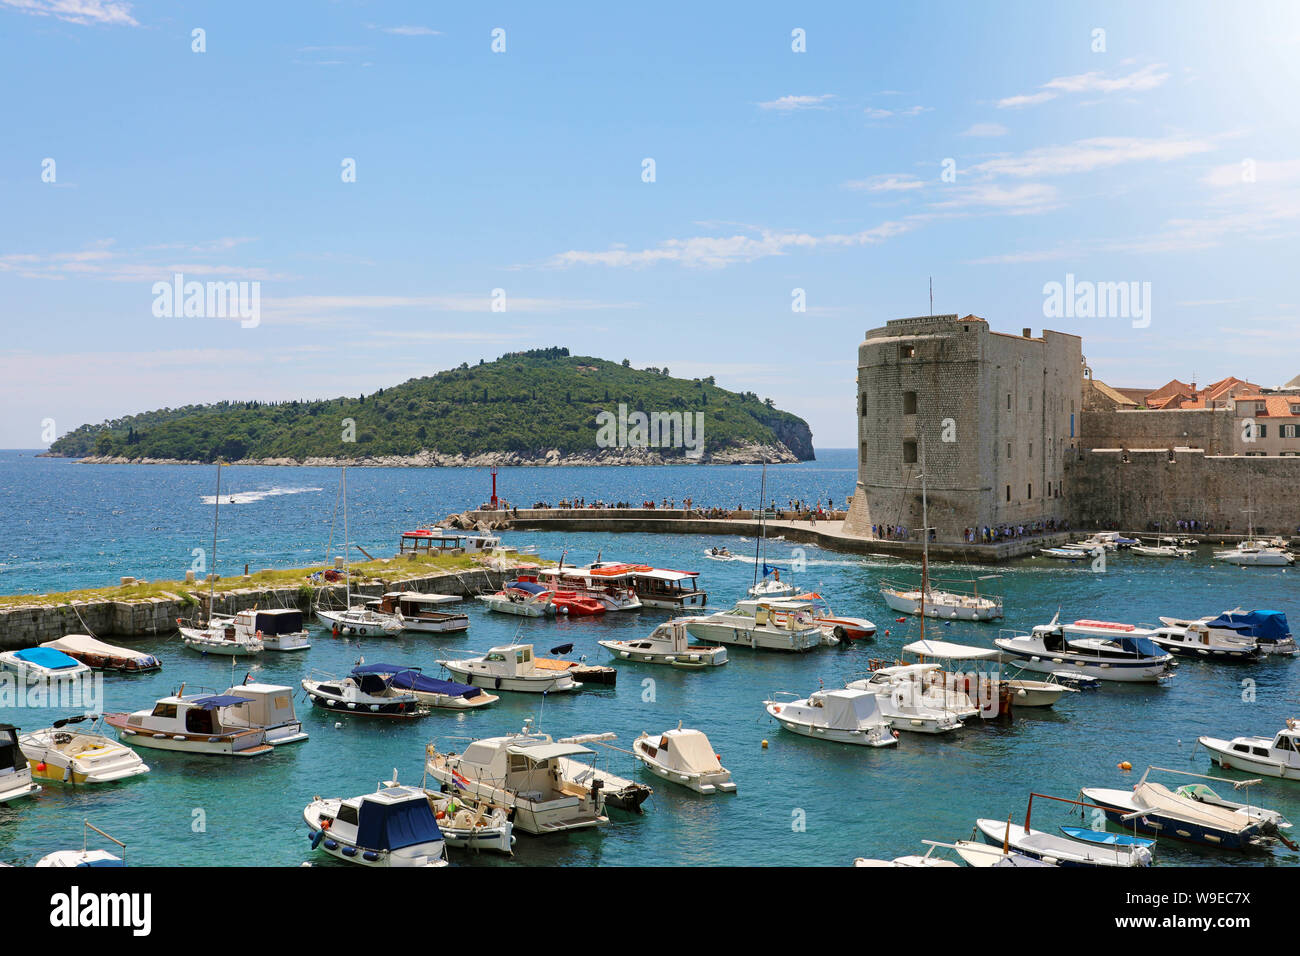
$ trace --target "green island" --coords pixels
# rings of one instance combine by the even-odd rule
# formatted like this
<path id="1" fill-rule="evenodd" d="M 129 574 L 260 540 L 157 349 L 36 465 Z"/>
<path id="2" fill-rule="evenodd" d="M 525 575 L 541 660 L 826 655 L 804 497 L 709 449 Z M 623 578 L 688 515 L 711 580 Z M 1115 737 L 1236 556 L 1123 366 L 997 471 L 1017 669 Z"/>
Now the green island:
<path id="1" fill-rule="evenodd" d="M 735 393 L 717 386 L 713 378 L 675 379 L 667 368 L 634 369 L 629 362 L 570 355 L 568 348 L 556 347 L 505 354 L 496 361 L 467 364 L 353 398 L 282 402 L 232 401 L 157 410 L 79 427 L 54 441 L 48 456 L 117 461 L 259 461 L 290 464 L 313 460 L 408 459 L 424 456 L 417 464 L 463 464 L 475 456 L 508 455 L 502 463 L 549 462 L 612 464 L 641 459 L 672 461 L 793 461 L 814 459 L 811 433 L 805 421 L 751 392 Z M 621 407 L 629 414 L 676 416 L 701 424 L 694 457 L 679 442 L 613 447 L 601 437 L 602 417 L 619 416 Z"/>

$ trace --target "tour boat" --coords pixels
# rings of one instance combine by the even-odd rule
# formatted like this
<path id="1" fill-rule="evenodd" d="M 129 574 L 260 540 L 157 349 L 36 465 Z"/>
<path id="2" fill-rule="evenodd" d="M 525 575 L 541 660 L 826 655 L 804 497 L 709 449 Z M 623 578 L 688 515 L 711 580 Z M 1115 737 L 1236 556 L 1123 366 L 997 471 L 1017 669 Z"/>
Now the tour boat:
<path id="1" fill-rule="evenodd" d="M 640 566 L 623 563 L 604 562 L 585 568 L 563 566 L 537 571 L 535 583 L 550 591 L 576 592 L 579 596 L 597 601 L 608 611 L 620 611 L 639 610 L 643 605 L 634 586 L 632 572 Z M 528 581 L 528 576 L 521 575 L 521 581 Z"/>
<path id="2" fill-rule="evenodd" d="M 1300 780 L 1300 720 L 1288 719 L 1285 727 L 1272 737 L 1240 736 L 1227 740 L 1205 736 L 1198 737 L 1198 743 L 1210 752 L 1212 760 L 1224 769 L 1233 769 L 1249 773 L 1291 780 Z"/>
<path id="3" fill-rule="evenodd" d="M 540 668 L 533 661 L 533 644 L 512 644 L 492 648 L 482 657 L 457 660 L 440 660 L 436 662 L 469 684 L 489 689 L 520 692 L 549 693 L 575 691 L 584 686 L 567 673 Z"/>
<path id="4" fill-rule="evenodd" d="M 177 628 L 186 646 L 205 655 L 232 656 L 254 656 L 263 652 L 266 646 L 257 635 L 236 627 L 233 619 L 214 617 L 206 626 L 198 627 L 187 626 L 183 620 L 177 619 Z"/>
<path id="5" fill-rule="evenodd" d="M 33 782 L 32 771 L 21 747 L 18 736 L 19 728 L 10 724 L 0 724 L 0 804 L 33 795 L 41 791 L 41 787 Z"/>
<path id="6" fill-rule="evenodd" d="M 514 825 L 524 832 L 539 835 L 593 827 L 607 823 L 608 819 L 604 814 L 604 795 L 601 789 L 578 786 L 566 780 L 559 766 L 559 758 L 595 754 L 590 748 L 577 744 L 556 743 L 547 734 L 531 733 L 527 724 L 520 734 L 474 740 L 467 745 L 463 754 L 439 752 L 432 743 L 427 748 L 426 772 L 441 783 L 446 792 L 505 808 L 513 812 Z"/>
<path id="7" fill-rule="evenodd" d="M 768 713 L 789 731 L 809 737 L 842 743 L 876 747 L 892 746 L 898 742 L 889 722 L 882 714 L 876 694 L 870 691 L 845 689 L 841 690 L 820 690 L 802 699 L 782 700 L 774 699 L 763 702 Z"/>
<path id="8" fill-rule="evenodd" d="M 594 762 L 589 763 L 573 757 L 559 757 L 557 763 L 564 782 L 592 791 L 599 789 L 603 795 L 605 807 L 618 809 L 634 813 L 643 813 L 642 805 L 654 792 L 649 786 L 624 778 L 597 767 Z M 614 740 L 617 736 L 612 733 L 592 733 L 561 738 L 558 742 L 562 744 L 584 744 Z"/>
<path id="9" fill-rule="evenodd" d="M 516 581 L 494 593 L 477 595 L 477 599 L 485 603 L 489 610 L 518 616 L 533 617 L 554 616 L 558 610 L 557 606 L 550 601 L 550 591 L 536 582 Z"/>
<path id="10" fill-rule="evenodd" d="M 128 648 L 107 644 L 87 635 L 70 634 L 55 640 L 46 642 L 39 645 L 59 651 L 95 670 L 114 671 L 126 673 L 142 673 L 160 670 L 163 665 L 157 657 Z"/>
<path id="11" fill-rule="evenodd" d="M 33 865 L 40 868 L 113 868 L 126 866 L 126 844 L 91 824 L 87 820 L 83 822 L 83 847 L 79 850 L 60 850 L 46 854 Z M 121 857 L 103 849 L 89 849 L 87 843 L 88 831 L 93 831 L 118 846 L 122 851 Z"/>
<path id="12" fill-rule="evenodd" d="M 32 769 L 32 777 L 45 781 L 85 785 L 108 783 L 148 773 L 150 769 L 132 749 L 96 731 L 93 725 L 87 730 L 72 730 L 64 729 L 95 719 L 88 714 L 55 720 L 51 727 L 26 733 L 19 738 L 19 744 Z"/>
<path id="13" fill-rule="evenodd" d="M 1148 782 L 1145 775 L 1133 789 L 1082 788 L 1080 792 L 1085 798 L 1102 807 L 1107 818 L 1113 822 L 1167 838 L 1229 849 L 1246 849 L 1257 845 L 1263 834 L 1264 823 L 1235 811 L 1202 803 L 1185 796 L 1180 796 L 1161 784 Z"/>
<path id="14" fill-rule="evenodd" d="M 597 643 L 620 659 L 646 663 L 662 664 L 685 669 L 696 669 L 727 664 L 726 648 L 718 646 L 691 645 L 687 625 L 690 618 L 678 618 L 657 626 L 648 637 L 626 640 L 602 640 Z"/>
<path id="15" fill-rule="evenodd" d="M 391 686 L 400 691 L 404 691 L 414 696 L 423 704 L 430 707 L 444 709 L 471 709 L 489 705 L 497 701 L 499 697 L 485 692 L 480 687 L 430 677 L 422 673 L 422 669 L 418 667 L 378 664 L 372 666 L 380 673 L 391 672 Z"/>
<path id="16" fill-rule="evenodd" d="M 58 685 L 76 684 L 91 674 L 91 668 L 61 651 L 48 647 L 40 646 L 0 653 L 0 671 L 15 675 L 20 683 L 44 683 Z"/>
<path id="17" fill-rule="evenodd" d="M 702 794 L 731 793 L 736 791 L 736 785 L 731 779 L 731 772 L 724 767 L 705 734 L 696 729 L 683 729 L 680 722 L 678 727 L 653 736 L 644 732 L 633 743 L 633 756 L 650 772 L 666 780 Z"/>
<path id="18" fill-rule="evenodd" d="M 315 797 L 304 809 L 303 816 L 309 829 L 312 848 L 321 850 L 338 859 L 370 867 L 446 867 L 445 840 L 425 792 L 417 788 L 381 785 L 375 792 L 348 799 Z"/>
<path id="19" fill-rule="evenodd" d="M 687 632 L 700 642 L 746 646 L 756 650 L 771 650 L 795 652 L 807 652 L 823 644 L 823 631 L 814 621 L 814 608 L 809 602 L 746 599 L 738 602 L 732 609 L 705 616 L 695 616 L 686 619 Z"/>
<path id="20" fill-rule="evenodd" d="M 632 565 L 626 573 L 632 587 L 643 606 L 677 610 L 704 607 L 707 602 L 707 593 L 698 587 L 699 572 L 657 568 L 644 565 Z M 590 565 L 591 570 L 625 566 L 618 563 L 597 561 Z"/>
<path id="21" fill-rule="evenodd" d="M 246 696 L 231 694 L 219 695 L 205 692 L 185 695 L 183 685 L 177 694 L 160 698 L 152 708 L 129 713 L 105 713 L 104 721 L 117 729 L 120 741 L 131 746 L 217 756 L 252 757 L 271 753 L 275 748 L 268 739 L 268 729 L 236 718 L 233 709 L 254 700 Z"/>
<path id="22" fill-rule="evenodd" d="M 1175 655 L 1208 660 L 1246 662 L 1256 660 L 1261 656 L 1261 648 L 1253 642 L 1246 643 L 1238 639 L 1228 639 L 1212 631 L 1202 622 L 1190 622 L 1184 627 L 1165 625 L 1155 630 L 1151 638 L 1153 643 Z"/>
<path id="23" fill-rule="evenodd" d="M 366 603 L 368 608 L 379 613 L 396 617 L 403 631 L 427 633 L 455 633 L 467 630 L 470 625 L 468 616 L 461 612 L 441 612 L 433 608 L 447 602 L 448 596 L 415 592 L 387 592 L 382 597 Z"/>
<path id="24" fill-rule="evenodd" d="M 1152 853 L 1150 847 L 1134 845 L 1119 845 L 1101 846 L 1035 830 L 1006 821 L 986 818 L 976 820 L 976 828 L 987 843 L 994 846 L 1000 845 L 1031 857 L 1062 866 L 1101 867 L 1125 867 L 1146 866 L 1151 863 Z"/>
<path id="25" fill-rule="evenodd" d="M 404 669 L 392 665 L 359 663 L 346 678 L 340 680 L 328 675 L 317 677 L 307 676 L 300 683 L 312 704 L 327 711 L 366 717 L 392 719 L 416 719 L 428 716 L 431 711 L 415 694 L 395 687 L 393 678 Z"/>
<path id="26" fill-rule="evenodd" d="M 1289 624 L 1284 612 L 1272 610 L 1253 610 L 1248 612 L 1239 607 L 1213 617 L 1205 617 L 1194 620 L 1165 617 L 1159 617 L 1160 622 L 1168 627 L 1189 628 L 1203 624 L 1212 640 L 1236 641 L 1240 644 L 1257 646 L 1262 654 L 1276 654 L 1291 655 L 1297 653 L 1297 645 L 1289 630 Z"/>
<path id="27" fill-rule="evenodd" d="M 1027 670 L 1050 673 L 1066 667 L 1100 679 L 1119 682 L 1163 682 L 1172 677 L 1171 666 L 1172 657 L 1151 641 L 1154 631 L 1122 623 L 1082 620 L 1069 624 L 1059 624 L 1055 617 L 1051 623 L 1034 627 L 1030 635 L 1021 634 L 995 639 L 994 643 Z"/>
<path id="28" fill-rule="evenodd" d="M 211 624 L 217 626 L 233 626 L 237 636 L 247 640 L 254 639 L 261 642 L 265 650 L 279 651 L 283 652 L 305 650 L 311 647 L 309 633 L 304 624 L 302 611 L 291 608 L 258 610 L 254 609 L 241 611 L 234 615 L 212 615 Z"/>

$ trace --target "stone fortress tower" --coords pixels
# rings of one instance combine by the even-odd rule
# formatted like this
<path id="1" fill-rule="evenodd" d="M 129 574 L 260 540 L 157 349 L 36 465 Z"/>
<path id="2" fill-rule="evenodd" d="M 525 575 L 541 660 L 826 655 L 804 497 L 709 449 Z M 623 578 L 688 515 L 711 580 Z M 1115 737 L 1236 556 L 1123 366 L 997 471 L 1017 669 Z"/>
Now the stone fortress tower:
<path id="1" fill-rule="evenodd" d="M 962 543 L 965 529 L 1067 519 L 1069 503 L 1065 463 L 1077 448 L 1084 386 L 1081 338 L 1048 330 L 1036 339 L 1027 328 L 1021 336 L 992 332 L 984 319 L 974 316 L 936 315 L 892 320 L 868 333 L 859 348 L 857 395 L 858 437 L 858 477 L 844 531 L 868 538 L 874 525 L 903 526 L 917 542 L 922 528 L 921 461 L 925 458 L 930 522 L 939 542 Z"/>

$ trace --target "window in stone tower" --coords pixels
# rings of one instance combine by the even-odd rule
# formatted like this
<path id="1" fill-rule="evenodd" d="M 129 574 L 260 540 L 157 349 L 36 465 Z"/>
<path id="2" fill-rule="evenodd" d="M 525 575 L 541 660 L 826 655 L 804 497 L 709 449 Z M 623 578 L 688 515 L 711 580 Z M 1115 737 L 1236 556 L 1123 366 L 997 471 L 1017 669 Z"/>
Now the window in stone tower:
<path id="1" fill-rule="evenodd" d="M 913 415 L 917 413 L 917 393 L 914 391 L 905 391 L 903 394 L 903 413 L 906 415 Z"/>
<path id="2" fill-rule="evenodd" d="M 913 441 L 903 441 L 903 459 L 904 463 L 916 463 L 918 459 L 917 454 L 917 442 Z"/>
<path id="3" fill-rule="evenodd" d="M 1033 444 L 1031 441 L 1028 445 L 1028 458 L 1033 459 Z"/>
<path id="4" fill-rule="evenodd" d="M 1027 500 L 1032 500 L 1032 482 L 1027 487 Z"/>
<path id="5" fill-rule="evenodd" d="M 915 358 L 915 345 L 900 345 L 900 357 L 904 359 Z"/>
<path id="6" fill-rule="evenodd" d="M 1006 489 L 1006 501 L 1009 502 L 1011 501 L 1011 486 L 1007 484 Z"/>

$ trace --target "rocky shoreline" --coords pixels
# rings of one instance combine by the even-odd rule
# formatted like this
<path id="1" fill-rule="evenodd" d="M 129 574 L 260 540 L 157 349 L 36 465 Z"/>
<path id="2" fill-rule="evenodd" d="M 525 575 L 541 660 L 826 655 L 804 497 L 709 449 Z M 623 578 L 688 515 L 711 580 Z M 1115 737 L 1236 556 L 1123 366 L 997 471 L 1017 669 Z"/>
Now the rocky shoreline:
<path id="1" fill-rule="evenodd" d="M 652 449 L 602 449 L 589 452 L 564 455 L 555 449 L 538 453 L 518 452 L 491 452 L 468 456 L 426 451 L 410 456 L 310 457 L 300 460 L 289 458 L 246 459 L 226 463 L 230 465 L 348 467 L 479 467 L 638 466 L 661 465 L 797 463 L 800 459 L 783 443 L 772 445 L 744 445 L 703 454 L 700 458 L 663 455 Z M 199 465 L 212 463 L 193 460 L 91 456 L 78 459 L 78 463 L 90 464 Z"/>

